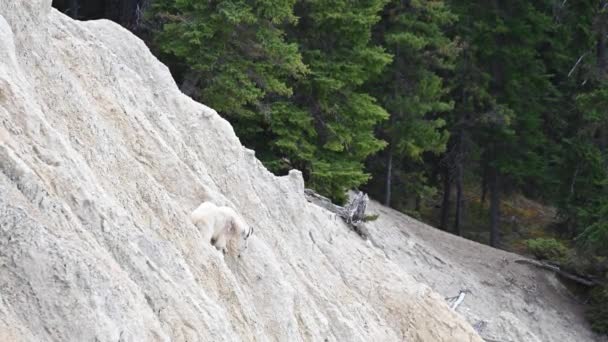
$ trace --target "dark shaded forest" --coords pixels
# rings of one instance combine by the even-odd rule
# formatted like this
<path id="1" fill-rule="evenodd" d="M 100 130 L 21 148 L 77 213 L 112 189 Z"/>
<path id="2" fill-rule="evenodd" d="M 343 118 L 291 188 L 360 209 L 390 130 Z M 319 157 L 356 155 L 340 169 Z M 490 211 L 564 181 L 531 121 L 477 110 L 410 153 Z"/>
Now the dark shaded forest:
<path id="1" fill-rule="evenodd" d="M 161 60 L 168 65 L 183 92 L 212 107 L 232 123 L 243 144 L 252 149 L 270 170 L 280 175 L 295 167 L 303 172 L 308 186 L 340 203 L 346 200 L 346 190 L 360 187 L 376 199 L 444 230 L 500 248 L 532 255 L 574 273 L 592 277 L 598 285 L 585 292 L 592 324 L 597 331 L 608 332 L 608 153 L 608 0 L 474 1 L 448 0 L 397 0 L 335 1 L 319 0 L 209 1 L 187 0 L 105 0 L 92 1 L 67 0 L 54 2 L 54 7 L 80 20 L 104 18 L 114 20 L 142 37 Z"/>

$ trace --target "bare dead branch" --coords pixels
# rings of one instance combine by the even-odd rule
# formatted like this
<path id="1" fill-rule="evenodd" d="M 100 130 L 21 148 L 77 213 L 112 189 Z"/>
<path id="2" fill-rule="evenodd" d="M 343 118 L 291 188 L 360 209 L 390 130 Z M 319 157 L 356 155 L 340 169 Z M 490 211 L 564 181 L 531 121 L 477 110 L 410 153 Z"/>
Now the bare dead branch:
<path id="1" fill-rule="evenodd" d="M 317 193 L 310 189 L 304 189 L 305 196 L 308 201 L 338 215 L 360 236 L 365 239 L 370 239 L 369 232 L 365 226 L 364 221 L 366 208 L 369 201 L 368 195 L 362 192 L 358 192 L 346 207 L 342 207 L 334 204 L 327 198 Z"/>
<path id="2" fill-rule="evenodd" d="M 586 52 L 582 55 L 581 55 L 575 64 L 571 69 L 567 76 L 568 77 L 570 77 L 580 63 L 583 59 L 589 52 Z"/>
<path id="3" fill-rule="evenodd" d="M 579 275 L 563 270 L 559 267 L 545 262 L 535 260 L 527 259 L 521 259 L 514 262 L 521 264 L 527 264 L 548 270 L 552 271 L 566 278 L 587 286 L 594 286 L 602 284 L 597 280 L 587 276 Z"/>

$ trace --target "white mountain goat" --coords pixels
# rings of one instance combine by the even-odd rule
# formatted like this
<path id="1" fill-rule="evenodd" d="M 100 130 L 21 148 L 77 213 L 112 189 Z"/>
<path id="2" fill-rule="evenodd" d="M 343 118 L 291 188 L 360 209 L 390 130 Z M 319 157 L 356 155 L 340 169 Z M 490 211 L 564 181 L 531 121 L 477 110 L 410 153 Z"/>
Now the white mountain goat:
<path id="1" fill-rule="evenodd" d="M 227 250 L 227 245 L 230 241 L 237 243 L 238 257 L 242 254 L 247 247 L 248 243 L 248 239 L 253 233 L 253 227 L 250 227 L 236 211 L 229 207 L 225 206 L 218 206 L 211 202 L 204 202 L 191 213 L 191 220 L 201 232 L 205 240 L 209 242 L 225 255 Z"/>

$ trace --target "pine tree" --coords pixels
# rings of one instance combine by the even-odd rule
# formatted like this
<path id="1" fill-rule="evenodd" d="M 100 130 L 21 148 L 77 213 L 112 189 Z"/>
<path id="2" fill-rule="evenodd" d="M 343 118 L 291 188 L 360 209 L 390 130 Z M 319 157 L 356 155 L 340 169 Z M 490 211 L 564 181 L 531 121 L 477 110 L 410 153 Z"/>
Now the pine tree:
<path id="1" fill-rule="evenodd" d="M 479 136 L 477 133 L 486 129 L 485 114 L 491 111 L 495 106 L 494 98 L 489 94 L 489 78 L 486 72 L 478 65 L 477 56 L 477 47 L 473 45 L 462 37 L 453 38 L 459 40 L 459 52 L 454 73 L 450 76 L 451 98 L 456 105 L 446 120 L 450 131 L 450 139 L 446 153 L 442 157 L 439 166 L 442 170 L 443 180 L 442 199 L 440 227 L 444 230 L 448 229 L 448 222 L 451 205 L 450 199 L 453 184 L 456 188 L 456 197 L 453 230 L 456 234 L 461 235 L 464 218 L 464 202 L 465 174 L 476 174 L 478 178 L 484 179 L 484 166 L 480 164 L 479 157 L 484 148 L 478 140 Z M 482 193 L 482 204 L 485 197 Z M 459 23 L 458 25 L 466 25 L 466 23 Z"/>
<path id="2" fill-rule="evenodd" d="M 352 3 L 348 1 L 313 1 L 277 0 L 255 2 L 234 0 L 202 2 L 193 0 L 174 1 L 160 0 L 153 5 L 153 15 L 164 22 L 162 31 L 156 35 L 157 46 L 172 59 L 171 63 L 182 84 L 182 90 L 214 108 L 231 122 L 245 145 L 256 150 L 264 163 L 274 172 L 282 173 L 291 168 L 302 169 L 309 186 L 337 201 L 345 200 L 345 191 L 366 182 L 369 176 L 363 169 L 363 162 L 367 156 L 383 148 L 386 144 L 375 137 L 373 130 L 376 124 L 387 117 L 387 112 L 363 89 L 366 82 L 381 71 L 392 57 L 381 48 L 371 44 L 371 31 L 386 0 Z"/>
<path id="3" fill-rule="evenodd" d="M 477 47 L 475 59 L 489 78 L 488 93 L 492 96 L 494 104 L 492 108 L 480 116 L 480 124 L 474 133 L 475 139 L 483 149 L 481 153 L 484 164 L 488 165 L 488 183 L 491 195 L 490 216 L 490 243 L 495 247 L 498 243 L 501 194 L 506 190 L 521 187 L 531 181 L 542 179 L 546 165 L 542 157 L 546 139 L 542 131 L 544 105 L 556 93 L 539 52 L 549 39 L 552 26 L 551 17 L 543 3 L 534 4 L 523 0 L 506 2 L 498 0 L 486 2 L 473 2 L 454 0 L 452 4 L 462 23 L 467 23 L 460 31 L 465 40 Z"/>
<path id="4" fill-rule="evenodd" d="M 426 176 L 423 164 L 423 154 L 427 152 L 440 153 L 444 151 L 448 137 L 447 132 L 444 128 L 446 121 L 441 116 L 452 109 L 452 103 L 446 99 L 447 90 L 441 74 L 452 68 L 457 46 L 444 33 L 445 27 L 454 21 L 455 17 L 446 7 L 443 1 L 391 1 L 384 9 L 381 22 L 375 27 L 375 40 L 384 46 L 394 57 L 393 61 L 369 88 L 390 114 L 390 118 L 380 129 L 381 134 L 390 144 L 381 157 L 371 159 L 377 184 L 380 179 L 384 179 L 384 203 L 390 206 L 394 182 L 400 191 L 398 195 L 400 201 L 404 201 L 407 197 L 418 199 L 430 190 L 425 182 Z"/>
<path id="5" fill-rule="evenodd" d="M 391 56 L 381 47 L 373 44 L 371 40 L 372 27 L 380 20 L 379 14 L 387 0 L 349 1 L 308 0 L 297 2 L 296 14 L 299 18 L 298 26 L 290 31 L 290 38 L 298 42 L 305 62 L 310 70 L 308 77 L 298 80 L 294 92 L 294 105 L 311 115 L 317 136 L 315 154 L 306 170 L 309 185 L 339 202 L 345 200 L 345 190 L 358 186 L 367 181 L 370 176 L 362 169 L 365 158 L 383 148 L 385 143 L 374 136 L 374 126 L 387 118 L 387 113 L 365 89 L 365 85 L 374 75 L 378 75 L 391 60 Z"/>
<path id="6" fill-rule="evenodd" d="M 558 207 L 563 229 L 569 238 L 573 238 L 583 233 L 577 240 L 594 254 L 599 250 L 597 242 L 603 241 L 599 236 L 608 236 L 608 230 L 600 223 L 605 221 L 603 208 L 608 202 L 608 113 L 608 81 L 606 73 L 606 28 L 608 24 L 608 2 L 582 1 L 561 6 L 555 10 L 559 36 L 555 39 L 552 48 L 552 55 L 559 57 L 550 59 L 552 68 L 557 76 L 555 80 L 562 94 L 557 115 L 551 118 L 551 125 L 545 129 L 557 148 L 553 152 L 555 164 L 559 165 L 552 180 L 552 195 Z"/>
<path id="7" fill-rule="evenodd" d="M 207 1 L 187 0 L 179 1 L 159 0 L 153 3 L 152 16 L 163 23 L 161 30 L 155 34 L 155 44 L 172 66 L 172 71 L 181 82 L 181 90 L 215 109 L 232 123 L 240 139 L 245 145 L 258 151 L 258 155 L 272 170 L 279 171 L 293 160 L 297 167 L 297 160 L 309 161 L 314 156 L 316 135 L 311 117 L 308 112 L 294 106 L 291 102 L 293 83 L 308 72 L 296 45 L 286 40 L 284 27 L 296 25 L 297 19 L 293 13 L 294 0 L 258 1 L 254 2 L 241 0 Z"/>

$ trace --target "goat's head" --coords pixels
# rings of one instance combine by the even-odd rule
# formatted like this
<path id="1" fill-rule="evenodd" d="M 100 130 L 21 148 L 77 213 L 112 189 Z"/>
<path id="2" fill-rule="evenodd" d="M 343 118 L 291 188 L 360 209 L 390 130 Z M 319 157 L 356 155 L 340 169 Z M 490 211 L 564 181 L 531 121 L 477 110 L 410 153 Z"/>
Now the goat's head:
<path id="1" fill-rule="evenodd" d="M 239 251 L 238 257 L 240 258 L 241 254 L 248 248 L 248 239 L 253 235 L 254 229 L 252 226 L 247 226 L 247 229 L 243 231 L 242 235 L 243 239 L 243 241 L 241 243 L 241 247 Z"/>

